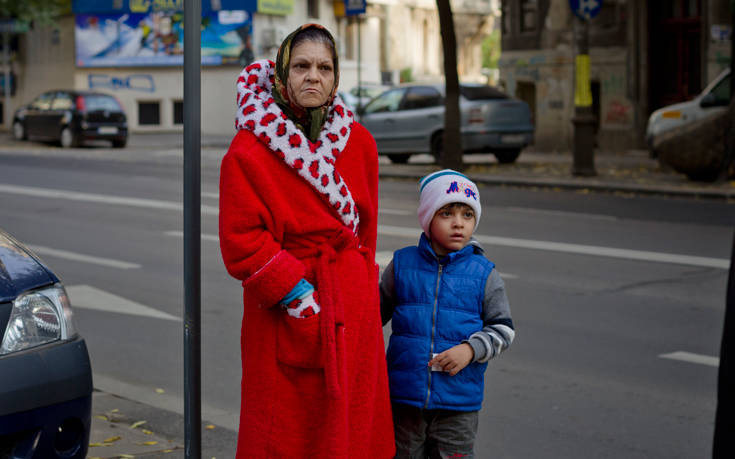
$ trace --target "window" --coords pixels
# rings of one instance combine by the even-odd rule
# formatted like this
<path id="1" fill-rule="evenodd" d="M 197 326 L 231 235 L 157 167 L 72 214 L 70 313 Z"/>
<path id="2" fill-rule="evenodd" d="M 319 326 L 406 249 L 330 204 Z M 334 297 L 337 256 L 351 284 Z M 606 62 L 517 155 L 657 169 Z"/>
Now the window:
<path id="1" fill-rule="evenodd" d="M 374 99 L 366 106 L 365 113 L 393 112 L 398 110 L 399 105 L 406 89 L 395 89 L 389 91 Z"/>
<path id="2" fill-rule="evenodd" d="M 112 111 L 117 112 L 122 110 L 116 99 L 112 96 L 100 95 L 87 95 L 83 97 L 86 110 L 90 112 L 95 111 Z"/>
<path id="3" fill-rule="evenodd" d="M 51 101 L 54 93 L 44 93 L 33 101 L 31 104 L 31 108 L 35 110 L 46 110 L 50 108 Z"/>
<path id="4" fill-rule="evenodd" d="M 403 109 L 418 109 L 431 107 L 440 105 L 442 101 L 441 95 L 435 88 L 429 87 L 414 87 L 409 90 L 403 102 Z"/>
<path id="5" fill-rule="evenodd" d="M 538 7 L 537 0 L 521 0 L 521 21 L 520 26 L 521 32 L 529 32 L 537 30 L 537 19 Z"/>
<path id="6" fill-rule="evenodd" d="M 319 18 L 319 0 L 308 0 L 307 3 L 307 16 L 310 18 Z"/>
<path id="7" fill-rule="evenodd" d="M 138 102 L 138 125 L 160 125 L 160 104 L 157 102 Z"/>
<path id="8" fill-rule="evenodd" d="M 183 101 L 173 101 L 173 121 L 174 125 L 183 125 L 184 121 L 184 110 Z"/>
<path id="9" fill-rule="evenodd" d="M 511 33 L 511 13 L 510 6 L 508 0 L 503 0 L 501 4 L 501 32 L 504 36 Z"/>
<path id="10" fill-rule="evenodd" d="M 714 98 L 715 105 L 728 105 L 730 101 L 730 90 L 731 78 L 729 74 L 715 86 L 712 90 L 710 94 L 713 94 Z"/>
<path id="11" fill-rule="evenodd" d="M 74 103 L 70 94 L 61 92 L 56 93 L 55 97 L 52 102 L 50 108 L 53 110 L 68 110 L 74 108 Z"/>

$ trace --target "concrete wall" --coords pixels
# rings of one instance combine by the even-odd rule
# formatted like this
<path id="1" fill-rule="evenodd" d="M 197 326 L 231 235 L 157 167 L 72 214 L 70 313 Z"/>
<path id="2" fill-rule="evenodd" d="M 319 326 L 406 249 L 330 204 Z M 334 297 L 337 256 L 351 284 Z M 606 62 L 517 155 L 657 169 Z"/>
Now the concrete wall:
<path id="1" fill-rule="evenodd" d="M 6 127 L 10 125 L 10 119 L 15 109 L 27 103 L 44 91 L 54 89 L 73 88 L 74 80 L 74 47 L 73 16 L 68 16 L 60 19 L 57 27 L 36 27 L 21 37 L 19 50 L 15 61 L 11 64 L 11 68 L 16 75 L 17 87 L 15 96 L 11 98 L 9 117 Z"/>

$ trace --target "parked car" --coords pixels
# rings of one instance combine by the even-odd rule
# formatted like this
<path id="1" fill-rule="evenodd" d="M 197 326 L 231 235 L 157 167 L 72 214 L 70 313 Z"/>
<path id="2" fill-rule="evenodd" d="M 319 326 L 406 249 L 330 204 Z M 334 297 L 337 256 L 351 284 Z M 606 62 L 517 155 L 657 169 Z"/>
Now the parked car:
<path id="1" fill-rule="evenodd" d="M 92 385 L 91 367 L 86 344 L 73 325 L 71 308 L 64 287 L 56 275 L 24 245 L 0 229 L 0 458 L 57 459 L 80 459 L 86 457 L 91 423 Z"/>
<path id="2" fill-rule="evenodd" d="M 13 116 L 13 133 L 16 140 L 36 139 L 47 141 L 56 141 L 66 148 L 80 145 L 86 140 L 110 140 L 114 148 L 122 148 L 126 146 L 128 133 L 127 118 L 123 108 L 115 97 L 103 93 L 68 90 L 55 90 L 42 93 L 30 103 L 18 109 Z"/>
<path id="3" fill-rule="evenodd" d="M 387 90 L 372 100 L 360 114 L 360 121 L 372 134 L 376 141 L 379 153 L 386 154 L 394 163 L 405 163 L 413 153 L 430 153 L 438 159 L 443 147 L 444 111 L 444 84 L 406 84 Z M 460 84 L 460 100 L 462 149 L 465 153 L 482 152 L 492 152 L 501 163 L 511 163 L 517 159 L 522 149 L 533 142 L 534 132 L 529 106 L 525 102 L 510 97 L 498 89 L 491 86 L 476 84 Z"/>
<path id="4" fill-rule="evenodd" d="M 349 93 L 348 92 L 338 91 L 338 94 L 346 105 L 348 109 L 352 110 L 354 114 L 357 109 L 357 98 Z"/>
<path id="5" fill-rule="evenodd" d="M 361 85 L 351 88 L 348 94 L 352 97 L 354 107 L 364 107 L 374 98 L 391 87 L 385 85 L 374 83 L 369 83 L 363 82 Z"/>
<path id="6" fill-rule="evenodd" d="M 728 68 L 719 74 L 701 93 L 692 100 L 667 106 L 654 111 L 650 116 L 647 124 L 646 139 L 651 156 L 655 157 L 659 155 L 656 150 L 658 141 L 662 134 L 717 113 L 725 111 L 730 102 L 730 86 L 731 82 L 730 69 Z"/>

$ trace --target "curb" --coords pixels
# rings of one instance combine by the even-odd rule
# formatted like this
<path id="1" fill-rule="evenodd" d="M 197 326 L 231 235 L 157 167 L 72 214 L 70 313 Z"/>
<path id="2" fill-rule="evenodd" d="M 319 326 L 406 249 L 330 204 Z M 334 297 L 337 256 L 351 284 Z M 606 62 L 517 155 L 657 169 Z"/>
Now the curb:
<path id="1" fill-rule="evenodd" d="M 731 189 L 713 189 L 701 187 L 683 187 L 625 183 L 615 182 L 607 183 L 599 180 L 586 178 L 572 179 L 557 179 L 509 176 L 491 176 L 474 173 L 466 173 L 468 177 L 479 184 L 494 186 L 510 186 L 522 188 L 535 187 L 547 189 L 560 189 L 576 191 L 585 190 L 592 190 L 601 192 L 620 193 L 632 193 L 650 195 L 724 200 L 726 201 L 735 200 L 735 186 Z M 430 171 L 391 171 L 381 170 L 379 174 L 380 178 L 405 179 L 419 180 Z"/>

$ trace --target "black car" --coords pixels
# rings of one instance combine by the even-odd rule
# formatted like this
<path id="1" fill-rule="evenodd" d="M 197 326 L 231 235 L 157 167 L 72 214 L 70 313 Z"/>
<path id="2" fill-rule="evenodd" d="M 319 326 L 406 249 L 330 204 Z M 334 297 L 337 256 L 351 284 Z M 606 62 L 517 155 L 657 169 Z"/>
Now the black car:
<path id="1" fill-rule="evenodd" d="M 25 246 L 0 229 L 0 458 L 57 459 L 83 459 L 87 453 L 91 423 L 92 372 L 86 344 L 76 331 L 72 321 L 72 313 L 64 287 L 55 274 L 48 268 Z"/>
<path id="2" fill-rule="evenodd" d="M 119 101 L 111 95 L 95 92 L 67 90 L 55 90 L 46 92 L 37 97 L 29 104 L 18 109 L 13 116 L 13 133 L 16 140 L 33 139 L 58 142 L 65 148 L 78 146 L 87 140 L 110 140 L 114 148 L 122 148 L 126 145 L 128 132 L 126 115 Z"/>

